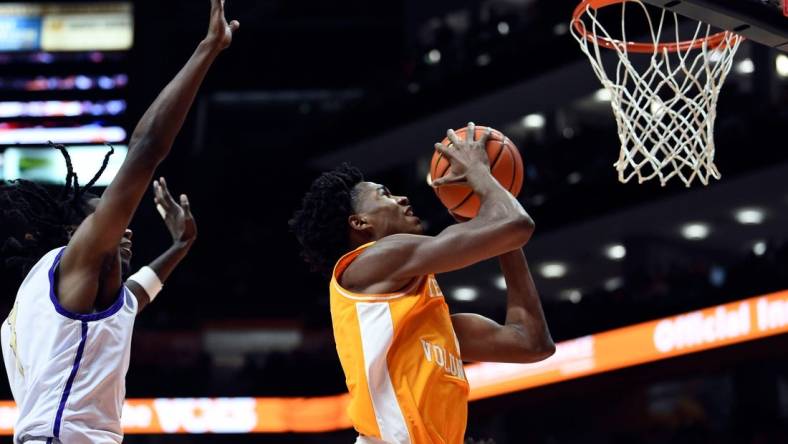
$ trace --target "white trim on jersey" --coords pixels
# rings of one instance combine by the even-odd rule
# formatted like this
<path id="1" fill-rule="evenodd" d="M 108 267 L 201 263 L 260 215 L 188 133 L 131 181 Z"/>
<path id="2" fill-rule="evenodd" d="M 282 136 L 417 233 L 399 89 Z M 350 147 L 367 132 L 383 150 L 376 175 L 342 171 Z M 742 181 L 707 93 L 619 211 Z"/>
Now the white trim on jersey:
<path id="1" fill-rule="evenodd" d="M 385 302 L 372 303 L 358 302 L 356 306 L 361 336 L 367 383 L 378 427 L 383 440 L 392 444 L 410 444 L 411 440 L 406 422 L 395 393 L 387 365 L 387 355 L 393 339 L 394 330 L 389 304 Z"/>
<path id="2" fill-rule="evenodd" d="M 357 439 L 354 444 L 391 444 L 381 440 L 380 440 L 376 438 L 363 436 L 358 436 Z"/>
<path id="3" fill-rule="evenodd" d="M 371 302 L 378 301 L 387 301 L 400 298 L 410 294 L 420 285 L 424 278 L 424 277 L 414 278 L 411 284 L 410 284 L 403 290 L 393 294 L 383 294 L 377 295 L 373 294 L 367 295 L 361 295 L 350 292 L 342 287 L 335 278 L 336 285 L 335 286 L 337 291 L 343 296 L 351 300 Z"/>

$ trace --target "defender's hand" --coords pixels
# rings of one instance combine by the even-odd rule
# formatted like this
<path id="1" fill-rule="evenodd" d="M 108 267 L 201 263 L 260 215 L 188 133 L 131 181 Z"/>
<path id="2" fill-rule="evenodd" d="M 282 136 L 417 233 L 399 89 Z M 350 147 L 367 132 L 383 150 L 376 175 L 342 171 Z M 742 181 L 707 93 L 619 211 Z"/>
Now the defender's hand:
<path id="1" fill-rule="evenodd" d="M 468 174 L 473 170 L 490 172 L 489 160 L 486 149 L 486 144 L 492 131 L 489 127 L 482 136 L 477 140 L 475 140 L 475 123 L 469 122 L 465 140 L 460 139 L 454 131 L 450 129 L 446 134 L 451 144 L 447 147 L 441 143 L 435 144 L 435 149 L 444 155 L 450 163 L 449 172 L 441 178 L 433 180 L 432 186 L 437 187 L 445 185 L 466 182 Z"/>
<path id="2" fill-rule="evenodd" d="M 205 41 L 220 50 L 222 50 L 230 46 L 234 33 L 240 28 L 240 24 L 236 19 L 228 23 L 225 17 L 225 13 L 224 8 L 225 0 L 211 0 L 211 5 L 210 22 L 208 32 Z"/>
<path id="3" fill-rule="evenodd" d="M 154 200 L 157 209 L 164 221 L 173 239 L 174 244 L 188 247 L 193 243 L 197 236 L 197 229 L 195 221 L 191 212 L 188 197 L 184 194 L 180 194 L 180 205 L 175 201 L 171 195 L 166 184 L 166 180 L 163 177 L 158 180 L 154 180 L 153 184 L 154 192 Z"/>

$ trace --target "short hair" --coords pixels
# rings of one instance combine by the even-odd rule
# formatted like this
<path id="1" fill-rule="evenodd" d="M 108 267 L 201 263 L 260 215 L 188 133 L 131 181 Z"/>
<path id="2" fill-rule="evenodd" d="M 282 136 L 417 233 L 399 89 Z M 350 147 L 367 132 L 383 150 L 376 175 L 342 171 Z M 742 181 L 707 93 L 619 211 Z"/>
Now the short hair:
<path id="1" fill-rule="evenodd" d="M 289 225 L 302 247 L 301 257 L 310 265 L 312 270 L 330 276 L 336 261 L 351 248 L 349 234 L 348 219 L 354 212 L 355 186 L 365 179 L 360 170 L 344 162 L 342 165 L 331 171 L 322 173 L 311 185 L 310 190 L 305 194 L 301 206 L 289 221 Z"/>
<path id="2" fill-rule="evenodd" d="M 42 186 L 34 182 L 22 179 L 8 182 L 0 182 L 0 269 L 3 275 L 20 273 L 17 278 L 24 277 L 38 260 L 45 254 L 53 249 L 67 244 L 70 238 L 72 227 L 80 224 L 87 216 L 87 201 L 95 196 L 87 192 L 95 183 L 104 171 L 114 150 L 111 146 L 98 173 L 84 187 L 80 187 L 77 175 L 74 171 L 69 154 L 64 145 L 50 143 L 50 146 L 60 151 L 66 162 L 67 167 L 66 184 L 55 196 Z"/>

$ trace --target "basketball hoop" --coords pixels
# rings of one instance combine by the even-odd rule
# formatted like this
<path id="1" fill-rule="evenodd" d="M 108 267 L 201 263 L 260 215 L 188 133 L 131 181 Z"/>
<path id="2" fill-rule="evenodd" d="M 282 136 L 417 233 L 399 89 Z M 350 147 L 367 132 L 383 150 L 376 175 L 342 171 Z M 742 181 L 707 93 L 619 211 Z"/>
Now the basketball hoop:
<path id="1" fill-rule="evenodd" d="M 689 187 L 696 178 L 707 186 L 710 177 L 721 178 L 714 162 L 715 151 L 713 133 L 717 102 L 721 87 L 731 68 L 734 56 L 743 38 L 727 31 L 712 34 L 710 26 L 699 21 L 691 39 L 683 40 L 679 39 L 680 30 L 678 14 L 663 9 L 657 22 L 640 0 L 582 0 L 575 10 L 570 28 L 573 36 L 589 59 L 593 70 L 611 97 L 611 105 L 616 118 L 621 146 L 619 159 L 615 164 L 621 182 L 626 183 L 634 177 L 641 183 L 657 177 L 663 186 L 676 175 Z M 651 43 L 637 43 L 628 41 L 626 31 L 626 9 L 629 2 L 644 12 L 650 35 Z M 598 9 L 621 3 L 621 38 L 614 38 L 599 21 L 597 15 Z M 609 77 L 599 47 L 613 50 L 619 59 Z M 666 35 L 676 34 L 668 44 L 661 41 L 668 14 L 672 14 L 674 31 L 665 31 Z M 634 65 L 630 56 L 646 59 Z M 584 20 L 590 20 L 590 30 Z"/>

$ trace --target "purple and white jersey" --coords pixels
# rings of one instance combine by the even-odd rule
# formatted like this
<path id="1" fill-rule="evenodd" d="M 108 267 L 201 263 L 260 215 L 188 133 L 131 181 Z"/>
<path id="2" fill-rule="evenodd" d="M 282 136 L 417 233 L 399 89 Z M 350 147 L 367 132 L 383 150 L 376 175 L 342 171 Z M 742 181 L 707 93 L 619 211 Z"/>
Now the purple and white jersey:
<path id="1" fill-rule="evenodd" d="M 131 292 L 123 287 L 112 305 L 104 311 L 90 314 L 70 313 L 59 304 L 54 288 L 54 274 L 65 248 L 60 248 L 47 253 L 30 271 L 18 291 L 14 307 L 0 329 L 4 362 L 13 396 L 19 409 L 19 417 L 15 425 L 14 444 L 35 441 L 74 444 L 121 443 L 123 437 L 120 419 L 125 395 L 125 378 L 129 363 L 132 333 L 138 303 Z"/>

